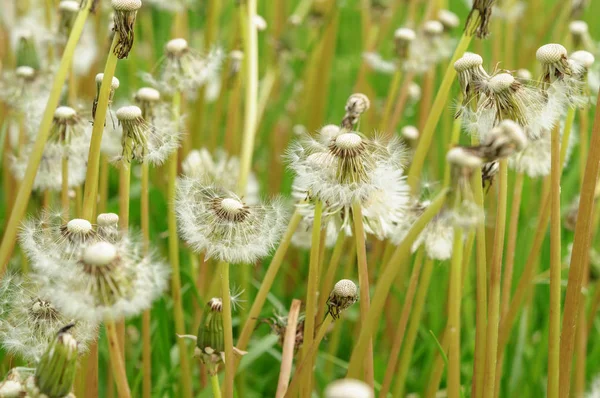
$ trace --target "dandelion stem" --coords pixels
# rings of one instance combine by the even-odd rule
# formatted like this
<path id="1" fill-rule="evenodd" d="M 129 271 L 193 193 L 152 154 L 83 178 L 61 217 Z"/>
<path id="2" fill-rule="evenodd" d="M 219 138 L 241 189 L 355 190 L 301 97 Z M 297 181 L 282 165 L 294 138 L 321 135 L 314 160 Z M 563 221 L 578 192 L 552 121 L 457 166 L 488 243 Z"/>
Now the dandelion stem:
<path id="1" fill-rule="evenodd" d="M 318 264 L 320 249 L 319 247 L 320 241 L 321 222 L 323 203 L 318 199 L 315 204 L 311 244 L 309 268 L 306 302 L 306 311 L 304 327 L 304 338 L 302 350 L 300 358 L 304 360 L 308 357 L 308 353 L 314 339 L 316 302 L 318 286 L 319 270 L 319 262 Z M 303 387 L 311 391 L 312 376 L 310 372 L 306 375 L 305 383 L 303 383 Z"/>
<path id="2" fill-rule="evenodd" d="M 448 368 L 448 398 L 459 398 L 461 395 L 460 372 L 460 315 L 462 295 L 461 293 L 462 277 L 463 235 L 462 227 L 455 227 L 454 232 L 452 257 L 450 267 L 450 274 L 448 298 L 449 303 L 447 327 L 449 359 Z"/>
<path id="3" fill-rule="evenodd" d="M 129 228 L 129 210 L 130 188 L 131 173 L 130 170 L 130 164 L 124 161 L 119 168 L 119 227 L 123 233 L 127 233 Z M 123 320 L 116 323 L 119 340 L 119 345 L 122 351 L 123 360 L 125 361 L 125 321 Z"/>
<path id="4" fill-rule="evenodd" d="M 83 213 L 82 218 L 91 221 L 93 217 L 97 199 L 98 185 L 100 150 L 103 132 L 107 113 L 112 81 L 115 71 L 118 59 L 113 50 L 119 39 L 119 33 L 117 32 L 114 37 L 105 66 L 103 78 L 98 97 L 98 102 L 95 115 L 89 152 L 83 201 Z"/>
<path id="5" fill-rule="evenodd" d="M 185 324 L 183 314 L 179 255 L 179 240 L 177 232 L 177 223 L 175 209 L 176 183 L 177 178 L 178 156 L 178 152 L 174 151 L 170 156 L 168 162 L 167 202 L 168 204 L 168 236 L 169 258 L 172 269 L 171 284 L 175 323 L 175 329 L 176 333 L 181 335 L 185 334 Z M 177 341 L 180 354 L 181 374 L 181 395 L 191 398 L 192 394 L 191 373 L 186 344 L 184 338 Z M 180 118 L 181 92 L 176 92 L 173 97 L 172 102 L 172 114 L 173 120 L 176 124 L 176 128 L 179 129 Z"/>
<path id="6" fill-rule="evenodd" d="M 398 91 L 402 81 L 402 70 L 399 66 L 394 74 L 386 100 L 382 117 L 380 125 L 380 130 L 385 130 L 388 125 L 389 120 L 392 112 L 392 107 L 396 99 Z"/>
<path id="7" fill-rule="evenodd" d="M 371 306 L 367 319 L 363 320 L 363 325 L 358 339 L 353 349 L 348 368 L 347 377 L 352 377 L 357 378 L 360 374 L 362 362 L 368 347 L 368 344 L 374 333 L 384 308 L 386 300 L 392 285 L 403 263 L 410 257 L 412 245 L 424 228 L 440 210 L 446 199 L 447 190 L 442 190 L 430 205 L 413 225 L 402 242 L 396 249 L 390 260 L 384 267 L 371 302 Z"/>
<path id="8" fill-rule="evenodd" d="M 366 251 L 365 233 L 363 224 L 361 204 L 357 201 L 352 206 L 353 213 L 354 231 L 356 242 L 356 246 L 358 270 L 360 293 L 360 313 L 362 322 L 366 321 L 370 306 L 370 299 L 369 278 Z M 374 385 L 373 356 L 373 342 L 370 340 L 366 355 L 363 359 L 364 363 L 365 380 L 373 389 Z"/>
<path id="9" fill-rule="evenodd" d="M 61 204 L 63 216 L 66 219 L 70 219 L 69 210 L 70 210 L 69 189 L 69 183 L 68 156 L 63 156 L 61 160 Z"/>
<path id="10" fill-rule="evenodd" d="M 223 322 L 224 338 L 225 360 L 225 369 L 224 392 L 225 398 L 233 398 L 235 363 L 234 364 L 233 347 L 232 313 L 231 304 L 229 273 L 229 264 L 226 262 L 220 262 L 219 266 L 221 278 L 221 291 L 223 307 Z"/>
<path id="11" fill-rule="evenodd" d="M 59 103 L 63 86 L 72 61 L 76 45 L 79 40 L 92 5 L 93 1 L 88 0 L 83 8 L 79 11 L 64 49 L 62 58 L 54 79 L 47 104 L 44 112 L 33 148 L 29 156 L 29 160 L 24 177 L 20 184 L 8 222 L 4 230 L 4 234 L 0 248 L 0 276 L 3 275 L 15 245 L 17 233 L 23 216 L 26 210 L 37 171 L 52 123 L 55 110 Z"/>
<path id="12" fill-rule="evenodd" d="M 105 324 L 111 362 L 111 366 L 113 370 L 114 377 L 118 392 L 119 398 L 126 398 L 131 396 L 126 374 L 125 368 L 118 339 L 116 326 L 112 320 L 105 320 Z"/>
<path id="13" fill-rule="evenodd" d="M 405 107 L 408 99 L 410 86 L 413 81 L 415 76 L 415 72 L 409 71 L 404 77 L 398 96 L 394 110 L 388 124 L 384 125 L 382 124 L 388 133 L 393 132 L 398 124 L 404 112 Z"/>
<path id="14" fill-rule="evenodd" d="M 143 375 L 142 396 L 145 398 L 150 398 L 152 390 L 152 375 L 151 370 L 152 366 L 151 347 L 151 309 L 148 309 L 143 312 L 142 319 L 142 351 Z M 140 214 L 144 253 L 149 254 L 150 235 L 149 226 L 149 166 L 148 162 L 143 162 L 141 166 L 141 193 Z"/>
<path id="15" fill-rule="evenodd" d="M 419 277 L 423 263 L 424 249 L 420 249 L 415 260 L 411 274 L 407 291 L 405 296 L 400 318 L 397 326 L 389 356 L 388 362 L 386 367 L 386 371 L 380 392 L 380 396 L 386 397 L 390 389 L 393 377 L 399 357 L 402 346 L 407 325 L 413 306 L 413 301 L 417 288 Z"/>
<path id="16" fill-rule="evenodd" d="M 346 235 L 343 231 L 339 231 L 337 239 L 327 269 L 325 276 L 319 290 L 321 292 L 327 292 L 331 291 L 339 264 L 346 239 Z M 328 295 L 321 294 L 318 306 L 317 319 L 322 319 L 327 306 Z"/>
<path id="17" fill-rule="evenodd" d="M 243 195 L 246 191 L 247 183 L 252 161 L 257 125 L 258 83 L 258 44 L 257 31 L 254 21 L 257 10 L 257 0 L 247 0 L 241 8 L 242 12 L 242 19 L 245 19 L 245 27 L 246 31 L 244 35 L 245 65 L 245 103 L 243 140 L 240 158 L 240 171 L 238 183 L 238 194 Z"/>
<path id="18" fill-rule="evenodd" d="M 292 303 L 288 314 L 283 345 L 283 350 L 277 389 L 276 394 L 276 398 L 283 398 L 287 390 L 292 370 L 294 352 L 296 341 L 297 327 L 300 310 L 302 304 L 300 300 L 294 299 Z"/>
<path id="19" fill-rule="evenodd" d="M 245 350 L 249 341 L 268 294 L 274 282 L 276 276 L 282 264 L 283 260 L 291 241 L 292 236 L 295 232 L 302 217 L 298 211 L 295 211 L 291 218 L 286 231 L 277 249 L 265 274 L 258 292 L 253 302 L 237 342 L 237 348 L 241 350 Z"/>
<path id="20" fill-rule="evenodd" d="M 221 391 L 218 376 L 217 374 L 214 374 L 210 376 L 212 389 L 213 395 L 214 398 L 221 398 Z"/>
<path id="21" fill-rule="evenodd" d="M 573 251 L 570 264 L 569 273 L 562 325 L 560 353 L 561 364 L 560 369 L 560 397 L 565 398 L 569 396 L 570 385 L 571 367 L 577 323 L 582 299 L 581 289 L 586 262 L 588 261 L 595 193 L 600 162 L 600 151 L 589 151 L 581 192 L 573 245 Z M 590 144 L 590 148 L 600 148 L 600 112 L 597 106 Z"/>

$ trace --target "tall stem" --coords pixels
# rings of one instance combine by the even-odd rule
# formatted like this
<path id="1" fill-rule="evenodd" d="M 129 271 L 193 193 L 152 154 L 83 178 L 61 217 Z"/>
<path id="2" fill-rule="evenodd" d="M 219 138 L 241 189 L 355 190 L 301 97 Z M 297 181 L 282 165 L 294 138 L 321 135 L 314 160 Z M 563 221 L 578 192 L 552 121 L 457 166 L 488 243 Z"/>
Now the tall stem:
<path id="1" fill-rule="evenodd" d="M 152 390 L 152 375 L 151 371 L 152 367 L 151 348 L 151 310 L 148 309 L 143 312 L 142 319 L 142 349 L 143 377 L 142 394 L 143 398 L 150 398 Z M 149 241 L 150 237 L 149 224 L 149 166 L 148 162 L 143 162 L 141 166 L 141 194 L 140 213 L 144 252 L 147 254 L 149 251 Z"/>
<path id="2" fill-rule="evenodd" d="M 380 130 L 384 130 L 387 128 L 390 117 L 392 113 L 392 108 L 396 100 L 397 95 L 402 79 L 402 69 L 398 64 L 398 70 L 394 74 L 387 97 L 385 102 L 384 109 L 380 125 Z"/>
<path id="3" fill-rule="evenodd" d="M 105 320 L 105 324 L 111 362 L 111 366 L 113 369 L 113 373 L 117 388 L 119 398 L 129 398 L 131 395 L 126 375 L 125 368 L 118 339 L 116 326 L 112 320 Z"/>
<path id="4" fill-rule="evenodd" d="M 214 398 L 221 398 L 221 391 L 218 376 L 217 374 L 214 374 L 210 376 L 213 395 Z"/>
<path id="5" fill-rule="evenodd" d="M 244 194 L 247 186 L 247 181 L 251 166 L 257 125 L 258 83 L 258 45 L 257 30 L 254 23 L 257 7 L 257 0 L 246 0 L 246 6 L 241 8 L 247 13 L 241 17 L 246 17 L 246 22 L 245 24 L 246 32 L 244 36 L 245 44 L 244 48 L 245 52 L 244 56 L 245 60 L 245 102 L 243 140 L 241 157 L 240 158 L 240 171 L 238 183 L 238 194 Z"/>
<path id="6" fill-rule="evenodd" d="M 306 359 L 310 348 L 314 339 L 316 302 L 318 286 L 319 268 L 320 236 L 322 212 L 323 205 L 321 201 L 317 200 L 315 204 L 311 244 L 309 268 L 306 302 L 306 310 L 304 329 L 304 337 L 302 350 L 300 358 Z M 310 372 L 306 375 L 306 381 L 303 387 L 309 391 L 311 390 L 312 376 Z"/>
<path id="7" fill-rule="evenodd" d="M 61 203 L 63 218 L 70 219 L 69 211 L 70 209 L 69 188 L 68 156 L 63 156 L 61 160 Z"/>
<path id="8" fill-rule="evenodd" d="M 411 252 L 412 245 L 425 227 L 441 209 L 446 199 L 447 190 L 443 190 L 432 202 L 430 205 L 413 225 L 402 242 L 396 249 L 390 260 L 384 267 L 371 302 L 371 307 L 366 320 L 362 320 L 363 324 L 358 340 L 354 346 L 348 367 L 347 377 L 359 377 L 363 359 L 367 350 L 368 344 L 372 337 L 379 322 L 388 294 L 402 264 L 409 259 Z"/>
<path id="9" fill-rule="evenodd" d="M 561 289 L 561 254 L 560 185 L 561 176 L 560 153 L 560 126 L 553 129 L 551 140 L 551 179 L 550 194 L 551 198 L 550 253 L 550 297 L 549 320 L 548 355 L 548 370 L 547 393 L 549 398 L 558 398 L 559 394 L 560 352 Z"/>
<path id="10" fill-rule="evenodd" d="M 175 329 L 176 333 L 181 335 L 185 334 L 185 326 L 183 314 L 181 286 L 179 256 L 179 240 L 177 232 L 177 226 L 175 206 L 176 187 L 178 160 L 178 152 L 174 151 L 170 156 L 168 162 L 168 175 L 167 192 L 168 214 L 168 235 L 169 257 L 172 270 L 171 281 L 171 285 L 175 323 Z M 181 373 L 181 395 L 188 398 L 192 397 L 191 373 L 186 344 L 184 339 L 177 340 L 180 355 Z M 181 94 L 178 92 L 174 94 L 172 102 L 172 116 L 178 130 L 179 129 L 180 115 L 180 104 Z"/>
<path id="11" fill-rule="evenodd" d="M 366 246 L 361 204 L 358 202 L 354 202 L 352 208 L 353 212 L 354 232 L 356 243 L 357 258 L 359 282 L 360 296 L 360 314 L 362 323 L 366 320 L 370 306 L 370 299 L 369 278 L 366 251 Z M 370 339 L 366 355 L 363 359 L 364 363 L 364 374 L 366 382 L 373 388 L 374 384 L 373 355 L 373 343 Z"/>
<path id="12" fill-rule="evenodd" d="M 23 216 L 27 207 L 33 185 L 52 123 L 55 110 L 59 103 L 62 89 L 73 58 L 74 51 L 90 12 L 93 1 L 88 0 L 77 16 L 65 47 L 60 64 L 54 78 L 50 94 L 40 125 L 35 143 L 29 156 L 29 160 L 24 177 L 20 184 L 8 222 L 4 230 L 4 235 L 0 248 L 0 277 L 3 274 L 13 251 L 16 240 L 16 236 Z"/>
<path id="13" fill-rule="evenodd" d="M 223 323 L 224 337 L 225 359 L 225 370 L 224 393 L 225 398 L 233 398 L 235 365 L 234 361 L 233 350 L 232 313 L 231 306 L 230 285 L 229 278 L 229 264 L 225 262 L 221 262 L 219 266 L 221 275 L 221 291 L 223 307 Z"/>
<path id="14" fill-rule="evenodd" d="M 591 235 L 595 191 L 600 163 L 600 151 L 595 150 L 589 152 L 585 170 L 574 237 L 573 250 L 570 266 L 562 325 L 560 353 L 561 362 L 560 371 L 560 398 L 568 398 L 570 389 L 571 363 L 573 353 L 575 336 L 582 297 L 581 288 L 585 266 L 588 260 Z M 600 112 L 597 106 L 590 144 L 590 148 L 600 148 Z"/>
<path id="15" fill-rule="evenodd" d="M 293 299 L 288 315 L 283 346 L 282 358 L 276 395 L 276 398 L 283 398 L 287 390 L 292 370 L 293 361 L 296 338 L 298 320 L 301 307 L 301 300 Z"/>
<path id="16" fill-rule="evenodd" d="M 448 296 L 449 306 L 448 313 L 447 330 L 449 342 L 448 385 L 448 398 L 459 398 L 461 395 L 460 372 L 460 315 L 462 295 L 461 292 L 462 276 L 463 234 L 462 228 L 454 227 L 453 249 L 450 270 L 449 292 Z"/>
<path id="17" fill-rule="evenodd" d="M 129 226 L 129 210 L 130 188 L 131 173 L 130 164 L 127 162 L 123 162 L 119 168 L 119 227 L 123 233 L 127 233 Z M 122 353 L 123 360 L 125 361 L 125 321 L 123 320 L 116 323 L 117 331 L 119 339 L 119 343 Z"/>
<path id="18" fill-rule="evenodd" d="M 498 174 L 498 195 L 496 221 L 492 259 L 490 269 L 488 319 L 486 341 L 486 361 L 484 391 L 483 396 L 486 398 L 494 398 L 495 389 L 494 386 L 497 360 L 499 325 L 502 258 L 503 254 L 506 222 L 507 192 L 507 160 L 504 159 L 500 161 L 500 168 Z"/>

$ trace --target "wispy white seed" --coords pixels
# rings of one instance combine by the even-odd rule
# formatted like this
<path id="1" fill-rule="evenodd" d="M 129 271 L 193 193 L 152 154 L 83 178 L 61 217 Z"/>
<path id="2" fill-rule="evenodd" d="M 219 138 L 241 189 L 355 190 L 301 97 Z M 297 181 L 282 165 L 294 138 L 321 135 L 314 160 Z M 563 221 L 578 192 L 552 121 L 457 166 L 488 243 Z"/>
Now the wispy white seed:
<path id="1" fill-rule="evenodd" d="M 116 247 L 112 244 L 108 242 L 101 241 L 92 244 L 85 249 L 83 255 L 83 259 L 84 263 L 91 265 L 100 266 L 108 265 L 117 258 L 117 251 Z"/>

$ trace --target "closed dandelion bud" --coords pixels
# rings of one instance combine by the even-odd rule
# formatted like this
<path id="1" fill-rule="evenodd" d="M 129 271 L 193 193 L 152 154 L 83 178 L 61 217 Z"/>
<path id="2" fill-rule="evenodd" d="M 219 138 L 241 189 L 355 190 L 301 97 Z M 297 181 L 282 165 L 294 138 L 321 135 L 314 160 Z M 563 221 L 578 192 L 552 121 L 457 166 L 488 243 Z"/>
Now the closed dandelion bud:
<path id="1" fill-rule="evenodd" d="M 19 39 L 16 52 L 16 66 L 30 66 L 36 70 L 40 70 L 40 61 L 35 42 L 32 32 L 28 31 L 22 31 Z"/>
<path id="2" fill-rule="evenodd" d="M 358 286 L 353 281 L 346 279 L 342 279 L 335 284 L 332 291 L 329 296 L 327 303 L 329 308 L 328 309 L 329 314 L 331 315 L 333 319 L 339 319 L 340 314 L 354 303 L 358 301 Z"/>
<path id="3" fill-rule="evenodd" d="M 59 9 L 59 33 L 64 37 L 68 37 L 70 33 L 76 18 L 80 9 L 80 2 L 75 0 L 62 0 L 59 4 L 58 11 Z"/>
<path id="4" fill-rule="evenodd" d="M 118 224 L 119 220 L 119 216 L 114 213 L 102 213 L 97 216 L 97 234 L 100 238 L 109 242 L 114 243 L 119 239 L 120 233 Z"/>
<path id="5" fill-rule="evenodd" d="M 438 19 L 444 27 L 444 31 L 447 32 L 452 30 L 459 26 L 460 20 L 456 14 L 447 9 L 443 9 L 438 12 Z"/>
<path id="6" fill-rule="evenodd" d="M 100 91 L 102 82 L 104 77 L 104 73 L 98 73 L 95 78 L 96 88 L 97 88 L 95 98 L 93 102 L 92 111 L 92 118 L 95 118 L 96 110 L 99 98 Z M 114 97 L 116 89 L 118 88 L 120 84 L 119 80 L 115 77 L 113 77 L 111 83 L 108 100 L 108 109 L 110 110 Z"/>
<path id="7" fill-rule="evenodd" d="M 482 39 L 487 37 L 489 33 L 489 29 L 488 27 L 491 17 L 494 0 L 474 0 L 473 3 L 472 8 L 467 18 L 465 26 L 465 32 L 470 35 L 475 35 L 479 38 Z"/>
<path id="8" fill-rule="evenodd" d="M 143 161 L 145 155 L 147 151 L 147 145 L 148 136 L 152 127 L 146 123 L 142 116 L 142 112 L 140 108 L 136 106 L 127 106 L 117 109 L 116 116 L 123 130 L 121 142 L 122 148 L 121 160 L 127 162 L 134 160 Z"/>
<path id="9" fill-rule="evenodd" d="M 141 0 L 112 0 L 111 4 L 114 10 L 114 25 L 113 30 L 118 36 L 118 40 L 114 47 L 113 53 L 120 59 L 128 58 L 127 57 L 134 43 L 134 25 L 137 13 L 137 11 L 141 8 L 142 4 Z"/>
<path id="10" fill-rule="evenodd" d="M 59 331 L 55 339 L 51 342 L 36 368 L 35 376 L 31 378 L 27 381 L 27 388 L 30 395 L 34 396 L 45 396 L 49 398 L 61 398 L 69 396 L 75 377 L 77 362 L 77 342 L 69 332 L 73 325 L 66 326 Z"/>
<path id="11" fill-rule="evenodd" d="M 199 328 L 196 343 L 200 358 L 207 367 L 210 375 L 213 375 L 217 373 L 219 363 L 221 363 L 224 353 L 224 335 L 222 311 L 222 302 L 221 298 L 212 298 L 207 304 L 207 310 L 205 313 L 205 317 Z"/>
<path id="12" fill-rule="evenodd" d="M 179 222 L 179 228 L 183 238 L 196 252 L 205 251 L 207 258 L 215 257 L 220 260 L 232 263 L 253 263 L 260 258 L 266 256 L 279 241 L 285 227 L 286 212 L 281 202 L 277 200 L 269 203 L 247 204 L 242 199 L 232 192 L 200 180 L 190 179 L 180 179 L 178 183 L 176 201 L 176 209 Z"/>
<path id="13" fill-rule="evenodd" d="M 355 93 L 350 96 L 347 101 L 345 108 L 346 113 L 341 123 L 341 127 L 350 130 L 354 125 L 358 123 L 358 120 L 361 114 L 368 110 L 370 106 L 370 102 L 367 96 L 361 93 Z"/>
<path id="14" fill-rule="evenodd" d="M 416 35 L 413 29 L 407 28 L 402 27 L 395 30 L 394 35 L 394 40 L 396 52 L 396 55 L 401 61 L 407 59 L 409 56 L 411 43 L 416 39 Z"/>
<path id="15" fill-rule="evenodd" d="M 340 379 L 329 384 L 326 388 L 324 394 L 324 398 L 374 398 L 374 393 L 371 387 L 366 383 L 362 381 L 353 379 Z"/>
<path id="16" fill-rule="evenodd" d="M 142 114 L 142 118 L 145 120 L 152 121 L 154 118 L 154 109 L 157 104 L 160 100 L 160 95 L 159 91 L 153 88 L 147 87 L 143 87 L 138 90 L 135 95 L 135 100 L 137 104 L 141 110 Z"/>
<path id="17" fill-rule="evenodd" d="M 552 83 L 557 80 L 561 80 L 566 75 L 571 75 L 571 70 L 567 61 L 567 51 L 564 46 L 554 43 L 541 46 L 536 53 L 536 57 L 542 68 L 542 74 L 541 81 L 545 83 Z"/>

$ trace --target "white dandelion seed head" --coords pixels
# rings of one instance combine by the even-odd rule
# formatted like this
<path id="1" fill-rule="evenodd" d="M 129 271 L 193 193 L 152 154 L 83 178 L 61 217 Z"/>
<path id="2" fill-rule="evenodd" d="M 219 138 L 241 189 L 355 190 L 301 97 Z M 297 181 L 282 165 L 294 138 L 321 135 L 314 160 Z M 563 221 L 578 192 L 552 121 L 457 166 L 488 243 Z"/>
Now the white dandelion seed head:
<path id="1" fill-rule="evenodd" d="M 410 42 L 416 39 L 416 34 L 414 30 L 409 28 L 403 27 L 399 28 L 394 31 L 394 39 L 399 40 L 406 41 Z"/>
<path id="2" fill-rule="evenodd" d="M 119 88 L 120 84 L 120 82 L 117 77 L 113 77 L 111 81 L 111 87 L 110 85 L 111 90 L 115 90 Z M 102 82 L 104 77 L 104 73 L 98 73 L 95 77 L 95 81 L 97 85 L 100 85 Z"/>
<path id="3" fill-rule="evenodd" d="M 327 145 L 341 133 L 342 133 L 342 129 L 337 125 L 331 124 L 330 124 L 323 126 L 319 131 L 319 137 L 322 143 L 326 145 Z"/>
<path id="4" fill-rule="evenodd" d="M 587 51 L 583 50 L 579 50 L 574 52 L 569 55 L 569 58 L 579 64 L 583 67 L 587 69 L 591 68 L 595 60 L 595 58 L 593 54 Z"/>
<path id="5" fill-rule="evenodd" d="M 358 297 L 358 287 L 352 280 L 346 279 L 342 279 L 335 283 L 334 288 L 333 286 L 332 294 L 342 298 L 354 298 Z"/>
<path id="6" fill-rule="evenodd" d="M 401 135 L 407 140 L 413 142 L 411 141 L 416 141 L 419 137 L 419 131 L 416 126 L 409 125 L 405 126 L 401 129 Z"/>
<path id="7" fill-rule="evenodd" d="M 350 114 L 359 115 L 367 111 L 370 107 L 370 101 L 368 97 L 364 94 L 360 93 L 353 93 L 348 99 L 346 103 L 345 108 L 346 112 Z"/>
<path id="8" fill-rule="evenodd" d="M 442 24 L 446 30 L 450 30 L 454 29 L 459 26 L 460 22 L 459 18 L 456 14 L 451 11 L 446 9 L 443 9 L 438 11 L 438 19 Z"/>
<path id="9" fill-rule="evenodd" d="M 66 106 L 58 106 L 55 111 L 54 116 L 56 119 L 65 120 L 70 120 L 74 118 L 77 114 L 77 113 L 73 108 Z"/>
<path id="10" fill-rule="evenodd" d="M 96 339 L 97 324 L 78 320 L 74 322 L 73 318 L 65 315 L 55 304 L 53 294 L 45 292 L 42 284 L 35 274 L 31 277 L 24 277 L 9 273 L 2 281 L 0 285 L 0 290 L 3 294 L 3 298 L 0 302 L 0 341 L 6 350 L 21 357 L 27 362 L 32 363 L 38 361 L 59 330 L 70 323 L 75 323 L 71 332 L 78 343 L 76 347 L 80 353 L 85 352 L 89 343 Z"/>
<path id="11" fill-rule="evenodd" d="M 503 120 L 500 124 L 492 129 L 486 137 L 480 148 L 484 158 L 488 161 L 494 161 L 500 158 L 504 158 L 522 150 L 527 146 L 528 140 L 522 128 L 516 123 L 511 120 Z"/>
<path id="12" fill-rule="evenodd" d="M 483 64 L 483 59 L 480 55 L 473 53 L 469 52 L 465 52 L 462 57 L 455 61 L 454 66 L 455 69 L 458 73 L 466 71 L 470 69 L 481 67 Z"/>
<path id="13" fill-rule="evenodd" d="M 59 10 L 64 11 L 75 13 L 79 11 L 80 7 L 80 3 L 78 1 L 74 0 L 61 0 L 59 4 Z"/>
<path id="14" fill-rule="evenodd" d="M 32 79 L 36 74 L 36 70 L 33 68 L 29 66 L 24 65 L 22 66 L 18 66 L 15 70 L 15 75 L 20 78 L 26 80 Z"/>
<path id="15" fill-rule="evenodd" d="M 515 82 L 515 78 L 511 74 L 507 73 L 499 73 L 490 78 L 487 84 L 490 90 L 495 93 L 500 93 L 509 90 Z"/>
<path id="16" fill-rule="evenodd" d="M 118 224 L 119 222 L 119 216 L 114 213 L 102 213 L 97 216 L 97 228 L 96 232 L 100 238 L 108 242 L 115 243 L 120 239 L 120 232 Z"/>
<path id="17" fill-rule="evenodd" d="M 385 60 L 379 53 L 373 52 L 365 52 L 361 55 L 366 64 L 375 71 L 387 74 L 391 74 L 395 72 L 398 68 L 396 63 L 392 61 Z"/>
<path id="18" fill-rule="evenodd" d="M 549 131 L 546 131 L 546 133 L 541 135 L 537 138 L 533 139 L 530 138 L 528 143 L 522 151 L 509 158 L 509 166 L 519 172 L 524 173 L 531 178 L 543 177 L 549 175 L 551 166 L 551 135 Z"/>
<path id="19" fill-rule="evenodd" d="M 451 258 L 453 249 L 454 227 L 451 219 L 452 215 L 448 212 L 444 212 L 433 220 L 426 226 L 421 235 L 415 242 L 413 246 L 413 251 L 416 251 L 419 246 L 423 244 L 428 257 L 435 260 L 443 261 Z"/>
<path id="20" fill-rule="evenodd" d="M 588 25 L 585 21 L 579 20 L 574 21 L 570 22 L 569 27 L 569 31 L 574 35 L 578 35 L 578 36 L 587 34 L 589 30 Z"/>
<path id="21" fill-rule="evenodd" d="M 533 78 L 533 76 L 531 72 L 527 69 L 521 68 L 516 71 L 516 77 L 523 82 L 531 81 Z"/>
<path id="22" fill-rule="evenodd" d="M 96 267 L 106 266 L 114 262 L 117 258 L 117 248 L 112 244 L 108 242 L 101 241 L 99 242 L 95 242 L 88 246 L 83 250 L 82 261 L 86 264 Z"/>
<path id="23" fill-rule="evenodd" d="M 444 32 L 444 26 L 440 21 L 436 20 L 428 20 L 423 23 L 423 30 L 427 35 L 432 36 L 437 36 Z"/>
<path id="24" fill-rule="evenodd" d="M 242 199 L 230 191 L 220 188 L 197 179 L 184 178 L 178 181 L 176 201 L 176 209 L 179 222 L 179 228 L 184 240 L 197 252 L 205 252 L 208 259 L 214 257 L 230 263 L 253 263 L 260 258 L 265 256 L 276 246 L 283 232 L 287 215 L 283 205 L 280 200 L 252 205 L 244 203 Z"/>
<path id="25" fill-rule="evenodd" d="M 140 101 L 153 102 L 158 102 L 160 99 L 160 92 L 157 90 L 153 88 L 149 87 L 141 87 L 136 93 L 136 99 Z"/>
<path id="26" fill-rule="evenodd" d="M 136 11 L 140 9 L 142 5 L 142 4 L 141 0 L 111 0 L 111 4 L 112 8 L 116 11 Z"/>
<path id="27" fill-rule="evenodd" d="M 340 379 L 329 384 L 326 388 L 324 394 L 325 398 L 374 398 L 374 393 L 370 386 L 363 381 L 352 379 Z"/>
<path id="28" fill-rule="evenodd" d="M 256 29 L 260 32 L 264 31 L 266 30 L 268 26 L 266 20 L 261 16 L 256 14 L 256 15 L 253 16 L 253 21 L 252 21 Z"/>
<path id="29" fill-rule="evenodd" d="M 176 38 L 167 42 L 166 47 L 165 45 L 165 50 L 169 56 L 180 57 L 184 53 L 189 50 L 188 41 L 182 38 Z"/>
<path id="30" fill-rule="evenodd" d="M 465 148 L 461 147 L 454 147 L 447 152 L 446 158 L 448 162 L 454 165 L 470 169 L 480 168 L 484 162 L 482 158 L 471 151 L 469 151 Z"/>
<path id="31" fill-rule="evenodd" d="M 25 390 L 23 386 L 20 382 L 13 380 L 6 380 L 0 383 L 0 396 L 7 398 L 17 398 L 21 397 L 25 394 Z"/>
<path id="32" fill-rule="evenodd" d="M 565 47 L 559 44 L 554 43 L 550 43 L 542 46 L 536 51 L 536 57 L 538 61 L 543 65 L 552 64 L 558 63 L 566 59 L 567 55 L 567 51 Z"/>
<path id="33" fill-rule="evenodd" d="M 190 151 L 182 163 L 182 167 L 183 175 L 190 178 L 202 180 L 206 182 L 223 188 L 232 191 L 236 190 L 240 171 L 240 163 L 238 157 L 229 155 L 222 149 L 215 150 L 214 155 L 208 150 L 202 147 L 202 149 Z M 249 204 L 256 204 L 260 202 L 259 195 L 260 189 L 258 180 L 253 172 L 249 172 L 246 194 L 244 196 L 244 201 Z"/>
<path id="34" fill-rule="evenodd" d="M 134 121 L 142 117 L 142 113 L 140 108 L 136 106 L 125 106 L 118 109 L 116 114 L 117 119 L 122 122 L 125 121 Z"/>

